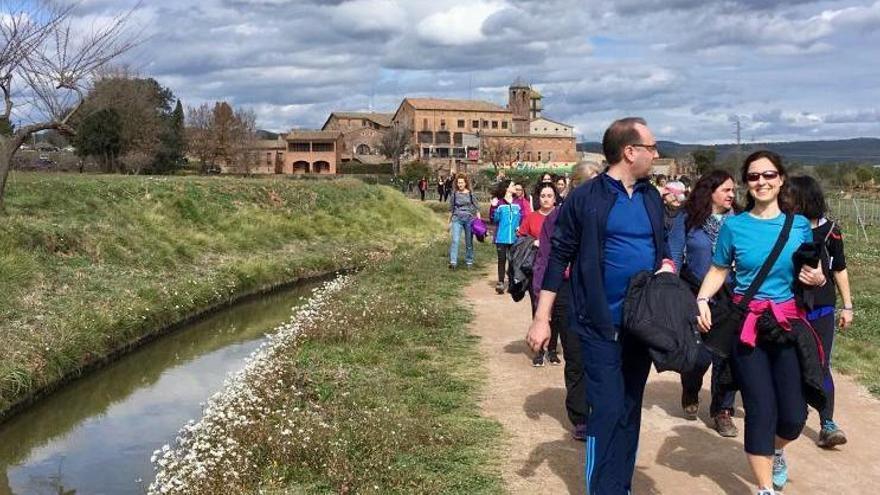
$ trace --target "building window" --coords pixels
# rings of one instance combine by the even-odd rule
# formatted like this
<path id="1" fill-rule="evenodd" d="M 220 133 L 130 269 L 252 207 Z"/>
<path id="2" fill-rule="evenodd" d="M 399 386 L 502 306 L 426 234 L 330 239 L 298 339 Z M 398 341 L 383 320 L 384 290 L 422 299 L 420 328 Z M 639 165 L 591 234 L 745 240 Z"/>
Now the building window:
<path id="1" fill-rule="evenodd" d="M 480 127 L 479 124 L 479 120 L 473 120 L 472 123 L 472 128 L 478 129 Z"/>
<path id="2" fill-rule="evenodd" d="M 530 151 L 526 153 L 527 158 L 526 161 L 531 162 L 532 160 L 532 158 L 531 151 Z"/>
<path id="3" fill-rule="evenodd" d="M 465 120 L 461 119 L 460 118 L 457 122 L 457 127 L 460 128 L 464 128 L 465 126 Z"/>
<path id="4" fill-rule="evenodd" d="M 267 164 L 271 164 L 271 152 L 267 152 L 269 153 L 266 153 L 266 162 Z"/>
<path id="5" fill-rule="evenodd" d="M 445 129 L 446 127 L 446 123 L 445 119 L 441 119 L 440 121 L 440 125 L 441 129 Z"/>
<path id="6" fill-rule="evenodd" d="M 332 152 L 334 149 L 334 143 L 312 143 L 312 150 L 315 152 Z"/>
<path id="7" fill-rule="evenodd" d="M 539 151 L 537 153 L 537 160 L 540 161 L 542 160 L 542 153 L 543 152 Z"/>
<path id="8" fill-rule="evenodd" d="M 488 128 L 489 126 L 489 121 L 487 120 L 483 120 L 482 123 L 482 127 L 484 128 Z"/>
<path id="9" fill-rule="evenodd" d="M 423 130 L 428 130 L 428 120 L 429 119 L 425 118 L 423 120 Z"/>
<path id="10" fill-rule="evenodd" d="M 292 152 L 310 152 L 310 143 L 306 142 L 294 142 L 289 144 L 288 150 Z"/>
<path id="11" fill-rule="evenodd" d="M 497 129 L 498 127 L 498 121 L 494 121 L 493 119 L 492 124 L 492 129 Z"/>
<path id="12" fill-rule="evenodd" d="M 502 121 L 501 123 L 502 129 L 508 129 L 508 122 L 506 121 Z"/>

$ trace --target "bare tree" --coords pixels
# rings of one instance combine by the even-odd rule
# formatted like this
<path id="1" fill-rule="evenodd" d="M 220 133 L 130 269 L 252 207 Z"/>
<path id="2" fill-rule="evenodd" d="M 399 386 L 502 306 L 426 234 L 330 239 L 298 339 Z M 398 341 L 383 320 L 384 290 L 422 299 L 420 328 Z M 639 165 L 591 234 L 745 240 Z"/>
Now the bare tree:
<path id="1" fill-rule="evenodd" d="M 189 107 L 187 110 L 186 128 L 187 142 L 187 151 L 198 159 L 200 163 L 202 173 L 206 173 L 210 167 L 214 165 L 214 160 L 216 147 L 214 141 L 213 131 L 214 123 L 212 107 L 208 103 L 204 103 L 197 107 Z"/>
<path id="2" fill-rule="evenodd" d="M 385 156 L 392 160 L 393 168 L 393 173 L 396 177 L 401 172 L 400 163 L 402 155 L 408 151 L 411 145 L 412 131 L 405 125 L 396 125 L 386 132 L 379 144 L 379 151 Z"/>
<path id="3" fill-rule="evenodd" d="M 512 143 L 508 139 L 497 137 L 483 137 L 481 141 L 481 158 L 491 163 L 496 171 L 500 168 L 510 168 L 517 159 L 516 150 Z"/>
<path id="4" fill-rule="evenodd" d="M 231 153 L 233 161 L 242 172 L 249 175 L 256 164 L 258 159 L 258 153 L 255 152 L 257 139 L 256 132 L 256 114 L 252 109 L 235 109 L 234 118 L 234 124 L 230 143 Z"/>
<path id="5" fill-rule="evenodd" d="M 51 129 L 72 135 L 76 132 L 68 123 L 83 104 L 87 88 L 96 71 L 136 45 L 137 36 L 127 33 L 128 21 L 139 4 L 87 32 L 79 32 L 73 28 L 73 4 L 53 3 L 49 0 L 0 0 L 0 83 L 4 102 L 0 119 L 12 124 L 13 111 L 31 123 L 17 128 L 9 135 L 0 136 L 0 207 L 2 207 L 6 183 L 11 165 L 20 146 L 34 133 Z"/>

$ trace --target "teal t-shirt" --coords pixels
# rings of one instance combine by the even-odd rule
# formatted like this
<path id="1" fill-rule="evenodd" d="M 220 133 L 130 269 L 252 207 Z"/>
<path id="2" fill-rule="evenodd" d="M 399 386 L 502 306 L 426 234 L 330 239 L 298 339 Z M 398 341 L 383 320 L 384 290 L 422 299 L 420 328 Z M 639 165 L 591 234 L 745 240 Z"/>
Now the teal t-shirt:
<path id="1" fill-rule="evenodd" d="M 728 269 L 734 264 L 736 281 L 734 292 L 738 294 L 744 294 L 769 255 L 784 224 L 785 217 L 783 213 L 772 219 L 759 219 L 746 212 L 727 220 L 720 229 L 712 261 L 714 265 Z M 795 215 L 789 239 L 756 295 L 756 299 L 778 302 L 786 301 L 794 297 L 793 286 L 795 279 L 793 254 L 803 243 L 812 242 L 813 238 L 809 221 L 801 215 Z"/>

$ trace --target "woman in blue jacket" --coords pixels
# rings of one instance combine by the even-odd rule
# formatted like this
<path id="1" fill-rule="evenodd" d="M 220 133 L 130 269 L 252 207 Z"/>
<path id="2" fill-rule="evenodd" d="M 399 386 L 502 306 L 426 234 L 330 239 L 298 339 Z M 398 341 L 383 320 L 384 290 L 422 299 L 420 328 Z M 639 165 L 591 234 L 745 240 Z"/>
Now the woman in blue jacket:
<path id="1" fill-rule="evenodd" d="M 738 210 L 735 200 L 735 184 L 732 176 L 723 170 L 714 170 L 702 176 L 696 183 L 690 196 L 682 207 L 682 213 L 675 216 L 668 237 L 670 253 L 680 273 L 686 270 L 696 281 L 702 281 L 709 269 L 719 231 L 725 220 Z M 692 371 L 681 374 L 682 391 L 681 402 L 685 417 L 690 420 L 696 420 L 699 406 L 699 392 L 702 386 L 703 378 L 710 364 L 713 365 L 710 412 L 716 430 L 723 437 L 734 437 L 739 433 L 731 418 L 734 412 L 735 392 L 723 390 L 719 385 L 720 371 L 726 368 L 725 359 L 706 355 L 702 366 Z"/>
<path id="2" fill-rule="evenodd" d="M 522 218 L 521 206 L 514 202 L 515 185 L 512 181 L 506 180 L 500 183 L 491 204 L 491 218 L 496 225 L 495 242 L 498 259 L 498 281 L 496 285 L 496 292 L 500 294 L 504 293 L 504 282 L 507 265 L 508 254 L 511 246 L 516 242 L 518 229 Z"/>

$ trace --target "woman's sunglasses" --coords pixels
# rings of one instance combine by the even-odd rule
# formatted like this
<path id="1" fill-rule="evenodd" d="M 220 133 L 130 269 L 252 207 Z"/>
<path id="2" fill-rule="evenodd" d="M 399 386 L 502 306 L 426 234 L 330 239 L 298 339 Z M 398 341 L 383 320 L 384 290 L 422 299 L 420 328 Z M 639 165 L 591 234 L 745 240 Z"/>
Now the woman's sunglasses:
<path id="1" fill-rule="evenodd" d="M 780 175 L 778 171 L 765 171 L 761 173 L 754 172 L 746 174 L 746 178 L 748 182 L 756 182 L 762 177 L 766 180 L 771 180 L 776 179 Z"/>

